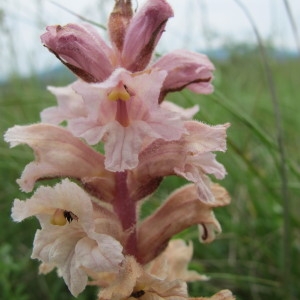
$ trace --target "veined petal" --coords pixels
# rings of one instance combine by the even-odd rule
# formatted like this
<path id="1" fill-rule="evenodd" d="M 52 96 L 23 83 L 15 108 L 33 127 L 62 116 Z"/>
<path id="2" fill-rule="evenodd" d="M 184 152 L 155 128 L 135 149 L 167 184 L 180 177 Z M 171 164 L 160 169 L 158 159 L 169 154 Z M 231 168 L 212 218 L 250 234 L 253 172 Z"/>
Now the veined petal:
<path id="1" fill-rule="evenodd" d="M 128 174 L 128 184 L 132 199 L 139 200 L 146 196 L 143 192 L 152 191 L 147 189 L 148 185 L 153 185 L 156 181 L 160 183 L 160 178 L 165 176 L 177 174 L 193 182 L 197 185 L 199 193 L 199 198 L 203 201 L 214 201 L 210 192 L 210 183 L 206 178 L 206 174 L 211 174 L 219 178 L 225 177 L 226 172 L 223 166 L 215 161 L 215 155 L 210 152 L 216 151 L 226 151 L 226 131 L 228 124 L 214 126 L 210 126 L 196 121 L 186 121 L 185 124 L 188 134 L 184 134 L 179 140 L 169 142 L 162 140 L 156 140 L 142 151 L 139 156 L 139 165 Z"/>
<path id="2" fill-rule="evenodd" d="M 104 157 L 76 138 L 69 132 L 63 128 L 51 125 L 40 124 L 25 126 L 15 126 L 9 129 L 5 135 L 5 140 L 13 147 L 19 144 L 27 144 L 35 151 L 36 161 L 32 162 L 25 167 L 21 177 L 18 181 L 22 189 L 28 192 L 32 190 L 35 182 L 39 179 L 47 177 L 70 177 L 82 179 L 86 177 L 101 177 L 106 181 L 107 189 L 109 189 L 109 178 L 112 178 L 112 174 L 105 170 L 104 165 Z"/>
<path id="3" fill-rule="evenodd" d="M 200 201 L 199 200 L 197 191 L 194 185 L 190 184 L 177 190 L 171 194 L 165 202 L 155 213 L 144 220 L 140 225 L 137 232 L 138 236 L 138 256 L 144 264 L 150 261 L 162 251 L 171 237 L 189 227 L 198 223 L 201 226 L 200 241 L 205 243 L 210 242 L 215 238 L 215 234 L 221 232 L 221 228 L 219 223 L 212 212 L 213 207 L 226 205 L 230 202 L 230 198 L 226 190 L 217 184 L 212 185 L 211 189 L 216 199 L 215 203 L 211 204 Z"/>
<path id="4" fill-rule="evenodd" d="M 96 82 L 105 80 L 112 72 L 113 68 L 110 59 L 112 52 L 111 48 L 107 46 L 93 26 L 86 24 L 69 24 L 65 26 L 56 25 L 47 27 L 47 32 L 41 36 L 42 43 L 52 52 L 68 67 L 78 76 L 84 80 L 90 82 Z"/>
<path id="5" fill-rule="evenodd" d="M 165 0 L 148 0 L 140 10 L 135 14 L 130 23 L 126 32 L 122 55 L 122 66 L 128 70 L 134 72 L 143 70 L 148 64 L 151 58 L 153 51 L 159 40 L 163 32 L 168 19 L 174 15 L 172 9 Z"/>
<path id="6" fill-rule="evenodd" d="M 194 105 L 193 107 L 187 108 L 185 109 L 180 106 L 177 105 L 172 102 L 165 100 L 159 105 L 163 108 L 176 113 L 180 115 L 182 120 L 186 120 L 184 121 L 190 120 L 193 118 L 196 113 L 198 113 L 199 109 L 199 105 Z"/>
<path id="7" fill-rule="evenodd" d="M 68 86 L 64 87 L 48 87 L 48 89 L 51 93 L 55 95 L 57 99 L 58 105 L 57 107 L 52 107 L 44 109 L 41 113 L 41 118 L 42 122 L 47 123 L 58 125 L 63 121 L 86 116 L 86 113 L 82 97 L 75 92 L 69 84 Z"/>
<path id="8" fill-rule="evenodd" d="M 106 157 L 105 164 L 105 168 L 113 172 L 118 171 L 123 171 L 127 169 L 133 169 L 138 163 L 138 153 L 141 147 L 143 140 L 144 136 L 149 135 L 149 127 L 146 123 L 137 121 L 129 127 L 125 127 L 121 126 L 118 122 L 111 123 L 109 127 L 108 134 L 110 137 L 105 144 L 105 149 Z"/>
<path id="9" fill-rule="evenodd" d="M 98 240 L 94 240 L 96 233 L 92 234 L 88 234 L 75 227 L 71 227 L 69 223 L 67 226 L 58 226 L 52 225 L 37 231 L 34 241 L 33 253 L 31 257 L 38 259 L 44 263 L 55 265 L 59 271 L 72 294 L 76 296 L 83 291 L 87 283 L 87 274 L 85 271 L 86 268 L 94 272 L 104 271 L 115 272 L 123 259 L 122 251 L 122 247 L 119 242 L 107 235 L 102 234 L 98 234 Z M 105 251 L 109 249 L 109 253 Z"/>
<path id="10" fill-rule="evenodd" d="M 121 266 L 118 274 L 114 281 L 112 281 L 108 287 L 101 289 L 98 295 L 99 299 L 100 300 L 114 299 L 117 300 L 125 299 L 130 296 L 133 291 L 136 281 L 143 273 L 143 269 L 136 261 L 132 256 L 126 256 Z"/>
<path id="11" fill-rule="evenodd" d="M 187 282 L 202 280 L 208 280 L 208 277 L 200 274 L 195 271 L 188 270 L 188 265 L 192 259 L 193 251 L 193 244 L 190 240 L 187 245 L 186 241 L 179 239 L 171 240 L 168 245 L 164 253 L 167 258 L 169 267 L 169 274 L 168 278 L 173 280 L 177 278 Z"/>
<path id="12" fill-rule="evenodd" d="M 152 275 L 149 271 L 149 273 L 140 265 L 136 261 L 134 257 L 126 256 L 123 262 L 119 272 L 114 281 L 107 287 L 101 290 L 99 294 L 98 293 L 99 300 L 104 300 L 111 299 L 118 300 L 135 298 L 139 298 L 143 296 L 144 299 L 158 299 L 181 300 L 187 300 L 187 288 L 186 283 L 180 280 L 174 280 L 172 281 L 165 278 L 161 278 L 161 274 L 157 275 L 158 274 Z"/>
<path id="13" fill-rule="evenodd" d="M 214 69 L 213 65 L 206 55 L 190 52 L 186 50 L 176 50 L 172 52 L 161 57 L 158 61 L 154 63 L 152 67 L 158 68 L 164 70 L 168 71 L 168 76 L 164 82 L 160 97 L 160 102 L 164 100 L 165 95 L 170 92 L 179 91 L 186 87 L 197 93 L 206 94 L 213 92 L 213 86 L 211 85 L 211 81 L 213 77 L 212 72 Z"/>
<path id="14" fill-rule="evenodd" d="M 74 251 L 76 244 L 85 235 L 72 230 L 68 230 L 64 227 L 52 225 L 53 227 L 37 231 L 34 241 L 33 252 L 31 258 L 39 259 L 41 261 L 48 264 L 52 264 L 59 268 L 61 274 L 71 293 L 76 296 L 83 291 L 87 283 L 87 276 L 84 271 L 77 267 L 76 263 L 76 259 Z"/>
<path id="15" fill-rule="evenodd" d="M 76 245 L 75 250 L 75 254 L 77 258 L 77 266 L 79 267 L 83 266 L 96 272 L 117 272 L 120 264 L 124 258 L 122 252 L 123 249 L 120 243 L 109 235 L 96 233 L 89 233 L 89 237 L 82 238 Z"/>
<path id="16" fill-rule="evenodd" d="M 164 278 L 170 280 L 174 280 L 178 279 L 183 281 L 188 282 L 203 280 L 208 280 L 208 277 L 200 274 L 195 271 L 188 270 L 188 266 L 192 258 L 193 252 L 193 244 L 190 240 L 187 245 L 186 241 L 179 239 L 174 239 L 169 241 L 168 245 L 161 255 L 157 257 L 148 264 L 146 266 L 147 271 L 152 274 L 160 278 Z"/>
<path id="17" fill-rule="evenodd" d="M 53 216 L 56 210 L 73 212 L 71 213 L 77 217 L 76 222 L 71 226 L 79 225 L 87 232 L 94 229 L 93 221 L 93 205 L 90 196 L 81 188 L 76 184 L 66 179 L 60 184 L 57 184 L 53 187 L 42 186 L 37 189 L 32 197 L 24 201 L 17 199 L 14 201 L 14 205 L 12 209 L 12 217 L 14 220 L 19 222 L 28 217 L 35 216 L 40 217 L 39 219 L 42 226 L 50 224 L 52 216 Z"/>
<path id="18" fill-rule="evenodd" d="M 188 165 L 182 173 L 179 169 L 175 169 L 175 173 L 180 176 L 187 179 L 188 181 L 193 182 L 195 183 L 198 194 L 199 199 L 204 202 L 207 203 L 214 203 L 216 200 L 211 190 L 211 182 L 209 178 L 203 174 L 196 168 Z M 220 164 L 221 168 L 224 169 L 224 167 Z M 193 171 L 189 171 L 190 168 Z"/>
<path id="19" fill-rule="evenodd" d="M 42 186 L 37 189 L 33 196 L 25 201 L 15 200 L 12 212 L 12 216 L 14 220 L 19 221 L 31 216 L 35 216 L 39 219 L 42 229 L 37 231 L 34 241 L 33 246 L 32 258 L 37 258 L 44 264 L 58 268 L 72 294 L 76 296 L 84 289 L 87 283 L 87 275 L 84 268 L 89 269 L 94 272 L 106 271 L 115 272 L 123 259 L 122 248 L 121 244 L 110 235 L 115 229 L 111 231 L 109 225 L 117 223 L 98 207 L 97 213 L 94 213 L 94 208 L 91 197 L 82 189 L 76 184 L 66 179 L 61 184 L 57 184 L 53 188 Z M 53 223 L 53 216 L 59 211 L 66 220 L 66 223 Z M 106 230 L 105 234 L 96 232 L 101 224 L 94 224 L 94 216 L 101 219 L 103 225 L 101 231 Z"/>
<path id="20" fill-rule="evenodd" d="M 74 89 L 83 97 L 87 112 L 87 118 L 70 119 L 68 127 L 73 134 L 83 138 L 90 144 L 96 144 L 101 141 L 105 141 L 106 168 L 111 171 L 122 171 L 135 168 L 138 163 L 138 157 L 139 153 L 145 145 L 154 139 L 173 140 L 178 140 L 186 130 L 179 114 L 160 107 L 158 103 L 158 98 L 163 81 L 167 75 L 165 71 L 153 70 L 150 72 L 141 72 L 137 74 L 133 74 L 123 69 L 117 69 L 106 81 L 95 84 L 90 84 L 82 82 L 78 82 L 73 85 Z M 120 87 L 120 85 L 126 87 L 126 92 L 131 97 L 125 101 L 118 99 L 113 101 L 108 99 L 108 95 L 112 90 Z M 122 123 L 122 119 L 120 116 L 124 117 L 126 124 Z"/>

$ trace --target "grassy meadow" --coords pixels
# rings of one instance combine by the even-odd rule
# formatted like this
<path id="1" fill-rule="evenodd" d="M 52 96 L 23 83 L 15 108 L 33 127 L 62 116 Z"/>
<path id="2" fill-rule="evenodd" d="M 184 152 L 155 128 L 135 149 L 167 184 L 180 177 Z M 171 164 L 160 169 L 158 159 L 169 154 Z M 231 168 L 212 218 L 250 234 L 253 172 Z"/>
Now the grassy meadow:
<path id="1" fill-rule="evenodd" d="M 215 92 L 211 95 L 196 95 L 186 91 L 169 95 L 168 99 L 188 107 L 196 103 L 200 105 L 200 112 L 196 115 L 197 119 L 209 124 L 231 123 L 228 133 L 228 149 L 226 153 L 218 153 L 218 160 L 225 165 L 228 175 L 220 183 L 227 188 L 233 200 L 229 207 L 215 209 L 215 213 L 223 228 L 223 232 L 213 243 L 205 245 L 199 243 L 197 239 L 197 228 L 191 228 L 179 235 L 185 239 L 194 241 L 194 258 L 190 267 L 209 276 L 211 281 L 190 284 L 190 292 L 192 296 L 208 296 L 221 289 L 228 288 L 241 300 L 290 299 L 300 299 L 300 262 L 299 258 L 300 244 L 299 200 L 300 184 L 300 141 L 299 137 L 300 123 L 299 79 L 300 59 L 269 60 L 273 78 L 275 91 L 279 101 L 281 119 L 276 118 L 268 84 L 259 52 L 255 49 L 241 52 L 233 51 L 228 59 L 223 61 L 214 61 L 216 68 L 214 84 Z M 22 145 L 12 149 L 1 139 L 1 144 L 0 219 L 0 299 L 29 300 L 33 299 L 56 300 L 72 299 L 62 279 L 58 279 L 55 273 L 38 276 L 38 262 L 30 259 L 32 242 L 38 223 L 34 219 L 26 220 L 20 224 L 13 223 L 10 217 L 10 209 L 14 198 L 26 199 L 29 195 L 20 192 L 15 181 L 20 175 L 24 167 L 33 157 L 32 150 Z M 35 76 L 27 79 L 21 79 L 16 76 L 0 87 L 0 132 L 2 136 L 7 129 L 15 124 L 25 125 L 39 121 L 39 111 L 56 103 L 54 98 L 46 89 L 46 85 L 64 85 L 70 82 L 70 78 L 53 76 L 44 81 Z M 162 184 L 160 188 L 145 205 L 143 211 L 146 215 L 175 188 L 185 182 L 177 178 L 167 178 Z M 79 296 L 80 300 L 95 298 L 96 290 L 89 286 L 86 292 Z M 278 125 L 282 127 L 283 151 L 278 145 Z"/>

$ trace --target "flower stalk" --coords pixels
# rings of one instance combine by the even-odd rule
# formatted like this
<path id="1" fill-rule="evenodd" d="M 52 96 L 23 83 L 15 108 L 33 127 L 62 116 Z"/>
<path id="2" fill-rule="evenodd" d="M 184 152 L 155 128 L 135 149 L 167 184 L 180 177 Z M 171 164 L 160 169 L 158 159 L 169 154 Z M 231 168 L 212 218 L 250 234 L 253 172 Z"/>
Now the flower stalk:
<path id="1" fill-rule="evenodd" d="M 127 179 L 127 171 L 123 172 L 115 172 L 115 183 L 116 181 L 115 188 L 116 192 L 113 201 L 113 205 L 114 211 L 118 217 L 122 225 L 123 231 L 128 231 L 129 235 L 125 246 L 124 247 L 124 252 L 128 255 L 137 256 L 137 243 L 136 230 L 137 216 L 136 209 L 136 204 L 130 196 L 129 193 L 126 181 Z"/>

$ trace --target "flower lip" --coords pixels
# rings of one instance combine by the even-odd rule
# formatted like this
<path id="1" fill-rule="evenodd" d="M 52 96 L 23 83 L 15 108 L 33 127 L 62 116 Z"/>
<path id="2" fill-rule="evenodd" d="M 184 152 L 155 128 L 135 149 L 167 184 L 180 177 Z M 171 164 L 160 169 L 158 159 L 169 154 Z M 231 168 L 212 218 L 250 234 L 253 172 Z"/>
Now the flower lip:
<path id="1" fill-rule="evenodd" d="M 128 127 L 130 124 L 130 120 L 128 114 L 126 103 L 123 102 L 125 101 L 117 100 L 117 106 L 116 117 L 115 117 L 118 122 L 124 127 Z"/>
<path id="2" fill-rule="evenodd" d="M 82 292 L 87 283 L 87 275 L 84 269 L 89 269 L 95 272 L 115 272 L 123 259 L 122 246 L 119 241 L 115 239 L 113 227 L 117 224 L 105 212 L 99 211 L 96 216 L 93 207 L 92 198 L 76 184 L 66 179 L 52 187 L 41 186 L 37 189 L 31 198 L 24 201 L 16 199 L 12 210 L 12 218 L 16 221 L 21 221 L 26 218 L 33 216 L 37 217 L 42 228 L 36 232 L 33 247 L 32 258 L 36 258 L 45 263 L 57 267 L 71 292 L 75 296 Z M 96 221 L 99 217 L 104 222 L 102 230 L 96 226 Z M 53 216 L 57 217 L 53 225 Z"/>
<path id="3" fill-rule="evenodd" d="M 161 107 L 158 103 L 158 99 L 163 82 L 167 75 L 166 71 L 157 69 L 133 74 L 122 68 L 118 68 L 106 81 L 99 83 L 91 84 L 81 81 L 77 81 L 73 86 L 74 90 L 83 97 L 88 116 L 87 118 L 79 118 L 68 120 L 68 125 L 73 134 L 78 137 L 84 138 L 88 144 L 94 145 L 102 141 L 106 142 L 104 149 L 106 154 L 105 163 L 106 169 L 110 171 L 122 171 L 135 168 L 138 163 L 138 155 L 142 148 L 142 145 L 153 138 L 161 138 L 165 140 L 178 140 L 182 134 L 186 132 L 181 119 L 180 114 Z M 124 100 L 130 97 L 130 100 Z"/>

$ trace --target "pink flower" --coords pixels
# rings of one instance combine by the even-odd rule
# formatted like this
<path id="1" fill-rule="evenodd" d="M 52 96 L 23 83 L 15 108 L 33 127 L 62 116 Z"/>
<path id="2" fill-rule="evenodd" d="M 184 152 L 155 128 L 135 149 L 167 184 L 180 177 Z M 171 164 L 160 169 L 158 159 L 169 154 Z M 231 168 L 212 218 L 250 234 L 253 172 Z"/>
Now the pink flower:
<path id="1" fill-rule="evenodd" d="M 143 149 L 139 156 L 139 165 L 129 173 L 128 184 L 132 198 L 139 199 L 143 197 L 143 187 L 152 185 L 153 191 L 157 187 L 163 177 L 171 175 L 179 175 L 196 184 L 197 190 L 201 201 L 213 203 L 215 200 L 210 188 L 210 181 L 207 175 L 214 175 L 217 179 L 221 179 L 226 175 L 226 171 L 223 165 L 216 161 L 214 151 L 226 151 L 226 130 L 230 124 L 211 126 L 195 121 L 186 121 L 184 124 L 187 134 L 183 134 L 179 140 L 173 141 L 165 141 L 161 139 L 156 140 Z"/>
<path id="2" fill-rule="evenodd" d="M 187 286 L 185 282 L 181 280 L 168 280 L 163 271 L 163 263 L 158 266 L 158 270 L 152 270 L 148 271 L 146 266 L 144 269 L 132 256 L 126 256 L 123 262 L 119 272 L 115 279 L 109 283 L 109 286 L 101 290 L 98 296 L 98 300 L 106 300 L 110 299 L 119 300 L 136 298 L 151 299 L 156 300 L 163 299 L 170 300 L 174 299 L 179 300 L 185 300 L 188 298 L 187 291 Z"/>
<path id="3" fill-rule="evenodd" d="M 54 90 L 58 95 L 59 106 L 55 108 L 49 108 L 42 112 L 42 120 L 55 123 L 60 120 L 63 115 L 68 122 L 68 129 L 76 136 L 84 138 L 91 145 L 97 144 L 101 141 L 105 141 L 105 168 L 111 171 L 122 171 L 135 168 L 138 163 L 138 155 L 143 144 L 152 140 L 160 138 L 167 141 L 179 139 L 185 131 L 180 114 L 163 108 L 157 103 L 161 88 L 167 72 L 155 70 L 133 74 L 123 69 L 117 69 L 108 79 L 100 83 L 89 84 L 82 81 L 75 82 L 72 87 L 78 93 L 76 94 L 68 88 Z M 78 112 L 78 106 L 82 109 L 83 113 Z M 77 96 L 82 95 L 83 100 Z"/>
<path id="4" fill-rule="evenodd" d="M 32 148 L 35 152 L 36 160 L 28 164 L 25 168 L 18 182 L 22 190 L 28 192 L 32 190 L 36 181 L 45 178 L 70 177 L 81 180 L 83 184 L 93 181 L 97 182 L 99 196 L 108 201 L 113 197 L 114 182 L 113 181 L 113 174 L 104 168 L 104 156 L 97 152 L 75 137 L 70 132 L 63 128 L 51 125 L 41 124 L 35 124 L 27 126 L 15 126 L 7 130 L 4 137 L 5 141 L 10 143 L 11 147 L 21 144 L 26 144 Z"/>
<path id="5" fill-rule="evenodd" d="M 160 103 L 168 92 L 179 91 L 186 87 L 197 93 L 210 93 L 213 89 L 211 83 L 214 66 L 205 55 L 194 53 L 184 50 L 176 50 L 162 57 L 155 63 L 149 66 L 153 52 L 164 30 L 167 20 L 173 16 L 173 12 L 166 0 L 148 0 L 142 8 L 132 17 L 131 2 L 122 0 L 117 2 L 109 20 L 108 29 L 113 47 L 108 46 L 93 27 L 88 24 L 69 24 L 65 26 L 56 25 L 47 27 L 47 32 L 41 36 L 42 43 L 80 78 L 87 82 L 101 82 L 108 78 L 115 69 L 121 67 L 133 72 L 138 72 L 146 69 L 156 68 L 168 71 L 159 98 Z"/>
<path id="6" fill-rule="evenodd" d="M 90 196 L 75 184 L 66 179 L 61 184 L 57 184 L 54 188 L 50 187 L 41 187 L 37 189 L 33 196 L 25 201 L 15 199 L 12 211 L 12 218 L 16 221 L 21 221 L 26 218 L 33 216 L 37 217 L 41 225 L 41 229 L 37 231 L 34 240 L 32 258 L 36 258 L 43 262 L 44 264 L 57 267 L 72 294 L 76 296 L 84 289 L 87 283 L 87 275 L 85 269 L 97 272 L 118 272 L 118 266 L 123 259 L 122 246 L 112 235 L 115 231 L 106 229 L 120 226 L 117 220 L 108 215 L 104 208 L 96 210 L 94 210 Z M 102 227 L 96 226 L 99 221 L 102 223 Z"/>
<path id="7" fill-rule="evenodd" d="M 41 118 L 44 123 L 48 123 L 57 125 L 64 121 L 64 120 L 68 120 L 73 118 L 86 117 L 87 113 L 85 109 L 84 102 L 81 96 L 72 89 L 72 85 L 69 85 L 65 87 L 48 87 L 48 90 L 55 95 L 57 99 L 58 105 L 57 107 L 52 107 L 44 109 L 41 113 Z"/>
<path id="8" fill-rule="evenodd" d="M 187 131 L 178 141 L 166 141 L 158 139 L 149 144 L 143 145 L 138 158 L 139 162 L 137 167 L 127 172 L 126 184 L 130 198 L 134 201 L 142 199 L 152 193 L 159 185 L 163 177 L 171 175 L 179 175 L 196 184 L 198 193 L 201 201 L 214 203 L 214 197 L 210 191 L 210 181 L 206 174 L 211 174 L 220 179 L 226 174 L 224 167 L 216 161 L 213 151 L 226 151 L 226 131 L 228 124 L 213 126 L 206 125 L 195 121 L 188 121 L 183 125 Z M 18 182 L 23 190 L 28 192 L 32 190 L 36 181 L 44 178 L 71 177 L 81 181 L 85 188 L 95 196 L 106 202 L 112 202 L 115 196 L 115 174 L 107 170 L 104 165 L 104 156 L 94 150 L 74 136 L 65 129 L 56 126 L 43 124 L 25 126 L 14 126 L 5 133 L 5 139 L 13 147 L 20 144 L 26 144 L 34 150 L 36 158 L 34 162 L 29 163 L 25 168 Z"/>
<path id="9" fill-rule="evenodd" d="M 214 295 L 210 298 L 189 298 L 187 291 L 187 286 L 186 281 L 191 281 L 207 279 L 206 277 L 200 275 L 194 271 L 187 271 L 187 265 L 191 258 L 192 250 L 192 245 L 186 246 L 185 242 L 181 240 L 170 241 L 168 246 L 162 254 L 147 265 L 140 265 L 132 256 L 126 256 L 121 266 L 118 274 L 114 276 L 109 276 L 100 274 L 94 283 L 104 286 L 100 291 L 97 300 L 107 300 L 112 299 L 117 300 L 136 299 L 134 298 L 149 300 L 191 300 L 195 299 L 204 300 L 234 300 L 235 298 L 229 290 L 223 290 Z M 175 249 L 175 246 L 179 246 L 179 249 Z"/>
<path id="10" fill-rule="evenodd" d="M 221 233 L 221 227 L 213 212 L 213 208 L 230 204 L 230 197 L 225 189 L 217 184 L 212 184 L 210 188 L 215 199 L 215 203 L 205 203 L 199 197 L 196 188 L 192 183 L 175 190 L 155 212 L 140 223 L 137 231 L 138 237 L 138 257 L 140 262 L 145 263 L 149 262 L 154 258 L 162 251 L 169 241 L 174 235 L 179 233 L 183 230 L 194 225 L 198 225 L 199 235 L 199 241 L 203 243 L 209 243 L 213 241 L 217 234 Z"/>

